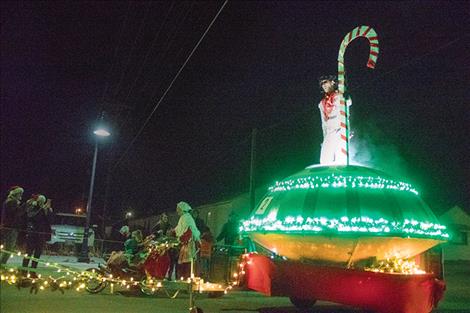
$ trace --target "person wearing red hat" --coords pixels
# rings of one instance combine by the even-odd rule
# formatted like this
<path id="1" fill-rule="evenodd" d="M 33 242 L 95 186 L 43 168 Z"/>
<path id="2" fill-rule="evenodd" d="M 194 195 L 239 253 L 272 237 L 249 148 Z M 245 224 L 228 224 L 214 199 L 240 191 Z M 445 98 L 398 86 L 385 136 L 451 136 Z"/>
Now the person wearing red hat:
<path id="1" fill-rule="evenodd" d="M 21 207 L 21 202 L 24 189 L 18 185 L 10 188 L 7 198 L 4 202 L 2 208 L 0 222 L 0 226 L 1 244 L 6 251 L 14 251 L 16 249 L 17 241 L 20 225 L 22 224 Z M 0 252 L 0 265 L 6 264 L 11 254 L 7 252 Z"/>

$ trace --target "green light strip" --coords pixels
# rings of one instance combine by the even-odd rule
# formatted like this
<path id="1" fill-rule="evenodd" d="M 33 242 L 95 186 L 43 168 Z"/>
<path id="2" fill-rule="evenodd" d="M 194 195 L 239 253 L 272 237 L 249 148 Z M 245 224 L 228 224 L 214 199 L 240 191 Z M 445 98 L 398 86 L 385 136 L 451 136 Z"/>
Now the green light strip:
<path id="1" fill-rule="evenodd" d="M 388 235 L 397 234 L 401 236 L 420 237 L 433 237 L 444 240 L 449 240 L 449 235 L 446 231 L 446 227 L 442 225 L 432 223 L 406 219 L 402 222 L 391 222 L 382 218 L 375 220 L 368 217 L 361 217 L 349 218 L 344 216 L 339 219 L 322 217 L 311 218 L 311 217 L 304 218 L 300 216 L 295 217 L 291 216 L 286 217 L 283 221 L 268 216 L 267 218 L 261 219 L 252 217 L 250 220 L 243 221 L 239 231 L 246 232 L 285 232 L 318 233 L 325 232 L 374 234 L 375 235 Z"/>
<path id="2" fill-rule="evenodd" d="M 418 195 L 418 191 L 411 186 L 410 184 L 402 182 L 396 182 L 392 180 L 381 178 L 382 177 L 346 176 L 332 174 L 328 176 L 312 176 L 300 177 L 300 178 L 276 182 L 274 186 L 269 187 L 269 192 L 282 192 L 294 189 L 304 189 L 327 188 L 354 188 L 377 189 L 385 189 L 411 192 Z"/>

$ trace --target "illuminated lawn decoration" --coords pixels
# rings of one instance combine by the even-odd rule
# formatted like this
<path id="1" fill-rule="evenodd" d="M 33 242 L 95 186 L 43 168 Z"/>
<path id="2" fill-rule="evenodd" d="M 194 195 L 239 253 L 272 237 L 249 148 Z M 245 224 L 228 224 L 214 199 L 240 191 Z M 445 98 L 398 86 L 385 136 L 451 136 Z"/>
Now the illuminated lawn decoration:
<path id="1" fill-rule="evenodd" d="M 341 234 L 341 233 L 368 234 L 382 234 L 403 236 L 416 237 L 425 236 L 437 237 L 445 240 L 449 238 L 446 227 L 442 225 L 412 220 L 406 220 L 402 222 L 391 221 L 381 218 L 376 220 L 366 217 L 359 217 L 349 218 L 345 216 L 339 219 L 322 217 L 316 218 L 297 216 L 298 217 L 288 216 L 283 220 L 279 220 L 271 218 L 259 219 L 253 217 L 249 220 L 243 222 L 240 230 L 244 232 L 291 232 L 314 233 L 323 233 L 327 232 Z"/>
<path id="2" fill-rule="evenodd" d="M 402 191 L 411 192 L 418 195 L 418 191 L 411 186 L 410 184 L 402 182 L 398 182 L 380 177 L 346 176 L 332 174 L 326 177 L 322 176 L 309 176 L 277 182 L 269 188 L 269 192 L 279 192 L 288 191 L 294 189 L 304 189 L 327 188 L 353 188 L 376 189 L 390 189 Z"/>

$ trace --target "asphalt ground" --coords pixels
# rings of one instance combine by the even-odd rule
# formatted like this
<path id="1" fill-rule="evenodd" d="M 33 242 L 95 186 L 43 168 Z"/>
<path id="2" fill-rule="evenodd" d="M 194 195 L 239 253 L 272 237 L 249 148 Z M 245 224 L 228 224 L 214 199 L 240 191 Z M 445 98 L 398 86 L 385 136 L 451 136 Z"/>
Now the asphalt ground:
<path id="1" fill-rule="evenodd" d="M 171 299 L 165 294 L 161 292 L 153 296 L 148 296 L 137 291 L 115 288 L 112 294 L 109 287 L 98 294 L 90 294 L 85 291 L 66 290 L 64 294 L 47 289 L 36 294 L 30 293 L 29 288 L 19 288 L 2 282 L 0 289 L 0 313 L 84 313 L 88 312 L 97 313 L 163 313 L 168 312 L 181 313 L 189 311 L 189 295 L 185 292 L 181 292 L 175 299 Z M 295 308 L 287 297 L 267 297 L 256 292 L 240 290 L 234 290 L 219 298 L 209 298 L 206 294 L 196 295 L 196 306 L 200 307 L 204 313 L 236 313 L 256 312 L 263 313 L 338 313 L 350 313 L 365 312 L 360 309 L 324 302 L 318 302 L 313 309 L 306 311 L 301 311 Z M 447 288 L 444 298 L 433 313 L 470 313 L 470 263 L 455 263 L 446 266 L 446 278 Z M 76 263 L 74 259 L 67 257 L 50 257 L 49 262 L 58 262 L 79 269 L 83 269 L 96 266 L 102 260 L 94 259 L 92 264 Z M 39 272 L 48 275 L 53 271 L 40 265 Z M 19 264 L 19 260 L 13 259 L 10 264 L 14 265 Z"/>

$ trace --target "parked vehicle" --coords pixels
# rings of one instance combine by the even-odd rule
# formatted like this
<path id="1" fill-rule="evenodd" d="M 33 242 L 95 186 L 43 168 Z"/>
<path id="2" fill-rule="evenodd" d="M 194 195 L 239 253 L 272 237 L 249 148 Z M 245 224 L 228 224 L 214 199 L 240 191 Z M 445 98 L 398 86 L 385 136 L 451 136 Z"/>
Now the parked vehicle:
<path id="1" fill-rule="evenodd" d="M 73 247 L 76 245 L 81 245 L 83 241 L 85 223 L 86 223 L 86 215 L 81 215 L 66 213 L 56 213 L 53 219 L 51 227 L 52 233 L 51 240 L 46 243 L 52 246 L 56 246 L 60 249 L 67 247 Z M 89 230 L 88 245 L 90 247 L 94 247 L 95 233 L 92 226 Z"/>

